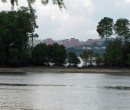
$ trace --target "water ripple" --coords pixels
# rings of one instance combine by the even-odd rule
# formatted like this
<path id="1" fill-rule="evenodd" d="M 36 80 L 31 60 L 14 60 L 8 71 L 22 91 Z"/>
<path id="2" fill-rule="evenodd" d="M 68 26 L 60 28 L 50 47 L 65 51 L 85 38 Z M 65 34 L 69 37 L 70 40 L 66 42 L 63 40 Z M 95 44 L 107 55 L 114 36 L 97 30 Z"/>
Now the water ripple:
<path id="1" fill-rule="evenodd" d="M 107 86 L 104 88 L 109 89 L 123 90 L 130 90 L 130 87 L 126 86 Z"/>
<path id="2" fill-rule="evenodd" d="M 46 85 L 40 84 L 19 84 L 7 83 L 0 83 L 0 86 L 68 86 L 66 85 L 54 85 L 50 84 Z"/>

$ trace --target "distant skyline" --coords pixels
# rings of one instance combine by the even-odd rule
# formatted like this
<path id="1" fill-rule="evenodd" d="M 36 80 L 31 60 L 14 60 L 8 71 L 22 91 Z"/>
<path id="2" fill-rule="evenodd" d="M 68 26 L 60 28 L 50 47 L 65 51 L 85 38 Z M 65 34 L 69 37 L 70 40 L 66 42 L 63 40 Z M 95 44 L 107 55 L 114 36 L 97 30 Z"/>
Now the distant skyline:
<path id="1" fill-rule="evenodd" d="M 61 12 L 60 9 L 56 6 L 52 5 L 51 1 L 47 6 L 42 5 L 40 2 L 40 0 L 36 0 L 39 2 L 36 2 L 33 6 L 35 10 L 36 8 L 36 15 L 38 16 L 37 21 L 37 23 L 39 27 L 36 31 L 39 35 L 39 39 L 42 39 L 51 38 L 55 40 L 67 39 L 74 38 L 85 41 L 87 39 L 98 39 L 99 37 L 97 32 L 96 31 L 96 25 L 97 27 L 99 21 L 104 17 L 109 17 L 113 19 L 115 21 L 119 18 L 125 18 L 129 19 L 130 17 L 129 8 L 130 10 L 130 0 L 64 0 L 67 9 L 63 9 Z M 0 10 L 10 10 L 11 8 L 10 2 L 4 4 L 0 2 Z M 19 7 L 23 5 L 23 6 L 27 6 L 27 4 L 26 0 L 19 0 Z M 6 0 L 9 1 L 11 0 Z"/>

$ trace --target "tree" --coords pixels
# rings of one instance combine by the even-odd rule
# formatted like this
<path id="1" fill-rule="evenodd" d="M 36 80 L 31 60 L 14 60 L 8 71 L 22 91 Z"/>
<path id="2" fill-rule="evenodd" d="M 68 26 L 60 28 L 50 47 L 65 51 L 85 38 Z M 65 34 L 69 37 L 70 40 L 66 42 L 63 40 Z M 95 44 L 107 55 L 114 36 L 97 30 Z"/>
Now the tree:
<path id="1" fill-rule="evenodd" d="M 106 17 L 105 17 L 102 19 L 101 20 L 98 24 L 97 29 L 97 33 L 98 31 L 99 36 L 101 36 L 101 38 L 106 38 L 106 47 L 107 45 L 107 38 L 111 36 L 113 33 L 113 19 Z"/>
<path id="2" fill-rule="evenodd" d="M 123 59 L 125 66 L 130 65 L 130 42 L 126 41 L 125 42 L 123 46 L 122 53 L 123 51 Z"/>
<path id="3" fill-rule="evenodd" d="M 93 59 L 95 55 L 95 53 L 91 50 L 85 50 L 80 54 L 82 55 L 80 55 L 83 60 L 85 61 L 85 65 L 86 67 L 88 62 L 89 63 L 91 67 Z"/>
<path id="4" fill-rule="evenodd" d="M 54 5 L 58 5 L 60 9 L 64 7 L 65 7 L 63 0 L 52 0 L 52 1 Z M 10 0 L 12 6 L 11 10 L 12 9 L 13 11 L 15 4 L 18 5 L 18 0 Z M 35 3 L 37 0 L 27 0 L 28 6 L 30 8 L 32 8 L 31 4 Z M 49 0 L 41 0 L 41 3 L 45 5 L 47 5 L 49 2 Z M 0 0 L 4 3 L 8 1 L 6 0 Z"/>
<path id="5" fill-rule="evenodd" d="M 128 63 L 130 66 L 130 52 L 128 55 Z"/>
<path id="6" fill-rule="evenodd" d="M 11 48 L 9 52 L 10 54 L 8 62 L 10 63 L 8 63 L 10 67 L 11 66 L 19 66 L 28 65 L 29 63 L 29 54 L 27 50 L 21 49 L 19 50 L 15 48 L 12 48 L 12 50 Z"/>
<path id="7" fill-rule="evenodd" d="M 74 52 L 69 52 L 67 57 L 69 65 L 72 66 L 70 65 L 77 66 L 78 63 L 79 65 L 80 61 L 81 60 L 79 60 Z"/>
<path id="8" fill-rule="evenodd" d="M 2 42 L 1 35 L 0 37 L 0 66 L 4 66 L 5 60 L 4 47 L 3 43 Z"/>
<path id="9" fill-rule="evenodd" d="M 84 50 L 81 54 L 80 57 L 84 60 L 85 64 L 84 66 L 87 66 L 88 59 L 89 55 L 88 54 L 88 50 Z"/>
<path id="10" fill-rule="evenodd" d="M 66 50 L 64 46 L 62 45 L 55 44 L 51 45 L 48 45 L 48 46 L 45 44 L 39 43 L 41 44 L 36 45 L 33 49 L 32 53 L 32 57 L 31 60 L 33 64 L 38 65 L 45 65 L 45 63 L 49 65 L 49 63 L 54 63 L 54 65 L 59 66 L 63 65 L 65 63 L 66 59 Z"/>
<path id="11" fill-rule="evenodd" d="M 48 45 L 47 48 L 47 61 L 48 63 L 51 62 L 52 64 L 53 60 L 52 61 L 53 58 L 54 50 L 54 46 L 52 45 Z M 48 64 L 48 65 L 49 65 L 50 64 Z"/>
<path id="12" fill-rule="evenodd" d="M 41 43 L 37 45 L 33 48 L 32 52 L 32 56 L 31 60 L 32 64 L 37 65 L 44 65 L 46 61 L 47 55 L 46 50 L 47 52 L 47 45 L 42 43 Z"/>
<path id="13" fill-rule="evenodd" d="M 19 64 L 23 64 L 19 62 L 25 62 L 22 60 L 27 60 L 25 59 L 27 58 L 23 59 L 24 57 L 19 57 L 21 53 L 21 56 L 24 54 L 28 55 L 27 54 L 25 51 L 27 50 L 28 42 L 29 36 L 28 38 L 28 33 L 32 33 L 36 27 L 35 23 L 34 25 L 34 20 L 36 17 L 30 13 L 28 8 L 22 7 L 17 11 L 12 11 L 8 12 L 4 11 L 0 12 L 0 45 L 2 46 L 0 51 L 1 57 L 2 58 L 0 58 L 2 62 L 1 63 L 2 65 L 6 65 L 7 66 L 12 64 L 15 65 Z M 13 59 L 18 63 L 12 62 L 11 58 Z M 12 57 L 13 53 L 15 55 L 15 58 L 12 58 L 13 56 Z M 15 59 L 17 56 L 17 61 Z M 17 54 L 18 53 L 20 54 Z"/>
<path id="14" fill-rule="evenodd" d="M 104 62 L 103 61 L 103 57 L 101 55 L 97 54 L 95 55 L 95 59 L 97 66 L 101 66 Z"/>
<path id="15" fill-rule="evenodd" d="M 115 40 L 110 42 L 108 46 L 107 45 L 107 50 L 105 54 L 104 59 L 106 61 L 104 61 L 106 65 L 113 66 L 122 66 L 124 63 L 123 58 L 122 47 L 121 40 L 117 39 Z"/>
<path id="16" fill-rule="evenodd" d="M 120 19 L 118 19 L 115 24 L 114 27 L 115 33 L 118 35 L 116 36 L 125 37 L 123 38 L 128 39 L 130 36 L 130 24 L 129 20 L 122 18 Z"/>
<path id="17" fill-rule="evenodd" d="M 52 46 L 53 50 L 48 53 L 52 52 L 52 58 L 51 58 L 53 63 L 55 64 L 53 65 L 59 66 L 63 65 L 65 63 L 67 55 L 66 54 L 66 50 L 64 46 L 63 45 L 59 45 L 56 43 L 55 42 Z"/>
<path id="18" fill-rule="evenodd" d="M 34 38 L 38 38 L 39 37 L 38 34 L 30 33 L 29 32 L 29 36 L 28 34 L 29 38 L 31 38 L 31 44 L 30 44 L 33 49 L 34 45 Z"/>

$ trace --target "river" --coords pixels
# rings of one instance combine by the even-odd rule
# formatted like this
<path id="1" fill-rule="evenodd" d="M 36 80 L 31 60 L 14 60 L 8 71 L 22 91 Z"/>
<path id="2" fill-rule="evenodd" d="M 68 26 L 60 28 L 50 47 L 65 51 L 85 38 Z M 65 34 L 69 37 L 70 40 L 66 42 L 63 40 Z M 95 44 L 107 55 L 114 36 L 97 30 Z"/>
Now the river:
<path id="1" fill-rule="evenodd" d="M 130 75 L 126 74 L 92 74 L 78 73 L 0 73 L 0 110 L 130 110 Z"/>

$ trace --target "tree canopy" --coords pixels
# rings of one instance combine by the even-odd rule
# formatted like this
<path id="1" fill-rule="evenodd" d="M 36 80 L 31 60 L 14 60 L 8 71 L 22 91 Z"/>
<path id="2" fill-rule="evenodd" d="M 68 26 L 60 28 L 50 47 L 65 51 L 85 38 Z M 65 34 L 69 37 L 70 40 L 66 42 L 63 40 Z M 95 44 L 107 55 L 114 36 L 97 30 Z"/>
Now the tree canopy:
<path id="1" fill-rule="evenodd" d="M 117 39 L 113 41 L 108 44 L 106 53 L 105 54 L 105 64 L 111 66 L 118 66 L 116 65 L 120 66 L 123 65 L 123 58 L 122 47 L 121 40 L 119 39 Z"/>
<path id="2" fill-rule="evenodd" d="M 100 19 L 102 20 L 98 23 L 97 30 L 98 33 L 101 38 L 106 38 L 106 46 L 107 44 L 107 38 L 111 36 L 113 33 L 113 19 L 106 17 L 102 18 L 104 19 Z"/>
<path id="3" fill-rule="evenodd" d="M 36 18 L 36 16 L 35 15 L 30 13 L 28 8 L 22 7 L 17 11 L 10 11 L 8 12 L 4 11 L 0 12 L 0 45 L 1 47 L 0 51 L 1 61 L 0 63 L 3 65 L 7 65 L 7 66 L 11 64 L 20 64 L 25 61 L 24 56 L 26 53 L 27 48 L 28 50 L 28 41 L 29 37 L 28 34 L 34 32 L 35 28 L 37 27 L 34 21 Z M 15 60 L 12 60 L 13 59 Z M 15 62 L 12 62 L 13 61 Z"/>
<path id="4" fill-rule="evenodd" d="M 76 65 L 80 63 L 80 61 L 77 57 L 75 52 L 68 52 L 67 58 L 68 60 L 69 65 L 72 66 L 78 66 Z"/>
<path id="5" fill-rule="evenodd" d="M 99 21 L 97 28 L 97 31 L 100 37 L 101 35 L 102 39 L 104 37 L 108 37 L 112 35 L 113 33 L 113 19 L 107 17 L 103 17 L 105 18 L 101 19 L 100 23 Z"/>
<path id="6" fill-rule="evenodd" d="M 31 60 L 34 65 L 49 65 L 49 63 L 52 63 L 57 66 L 63 66 L 61 65 L 65 64 L 66 58 L 67 57 L 66 54 L 66 50 L 64 46 L 62 45 L 55 44 L 51 45 L 48 45 L 41 43 L 37 45 L 33 48 L 32 55 L 32 56 Z"/>
<path id="7" fill-rule="evenodd" d="M 126 39 L 128 39 L 130 36 L 130 23 L 128 19 L 121 18 L 117 20 L 114 26 L 115 34 L 116 32 L 117 36 L 124 37 Z"/>
<path id="8" fill-rule="evenodd" d="M 87 63 L 89 63 L 91 67 L 93 59 L 95 55 L 95 53 L 91 50 L 85 50 L 80 54 L 82 55 L 80 55 L 83 60 L 84 60 L 85 64 L 84 66 L 87 66 Z"/>

